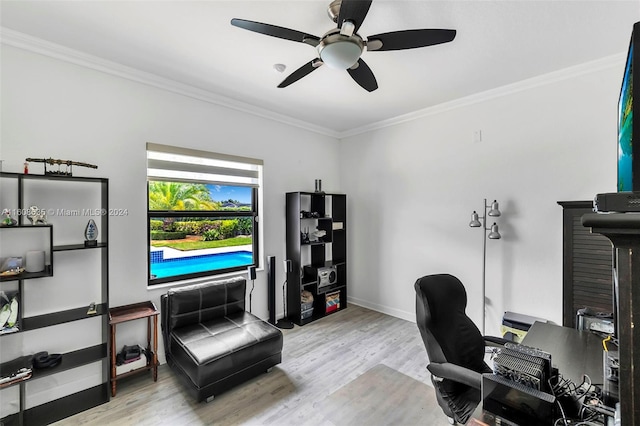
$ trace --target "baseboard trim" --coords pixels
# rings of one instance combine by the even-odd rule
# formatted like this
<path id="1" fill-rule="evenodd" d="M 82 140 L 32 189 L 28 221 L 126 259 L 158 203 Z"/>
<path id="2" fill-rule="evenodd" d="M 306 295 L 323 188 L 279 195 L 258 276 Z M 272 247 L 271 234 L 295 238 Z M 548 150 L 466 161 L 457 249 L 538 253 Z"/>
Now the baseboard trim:
<path id="1" fill-rule="evenodd" d="M 397 309 L 375 303 L 365 300 L 353 297 L 354 296 L 348 296 L 347 299 L 348 303 L 349 303 L 379 312 L 388 315 L 405 320 L 415 323 L 416 321 L 416 317 L 415 312 L 410 312 Z"/>

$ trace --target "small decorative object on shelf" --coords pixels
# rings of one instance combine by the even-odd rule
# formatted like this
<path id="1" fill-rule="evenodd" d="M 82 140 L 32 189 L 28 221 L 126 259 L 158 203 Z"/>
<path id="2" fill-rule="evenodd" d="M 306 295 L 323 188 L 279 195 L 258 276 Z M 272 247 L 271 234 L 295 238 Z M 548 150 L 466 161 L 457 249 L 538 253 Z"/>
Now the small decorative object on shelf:
<path id="1" fill-rule="evenodd" d="M 28 162 L 25 162 L 24 165 L 24 174 L 28 174 L 29 173 Z"/>
<path id="2" fill-rule="evenodd" d="M 5 216 L 0 223 L 0 226 L 13 226 L 17 225 L 17 220 L 13 218 L 10 216 L 10 212 L 8 209 L 4 209 L 2 213 Z"/>
<path id="3" fill-rule="evenodd" d="M 311 234 L 313 238 L 310 237 L 310 241 L 316 242 L 317 241 L 321 242 L 322 240 L 327 234 L 325 230 L 318 230 L 316 227 L 316 230 Z"/>
<path id="4" fill-rule="evenodd" d="M 96 306 L 95 302 L 91 302 L 89 306 L 87 311 L 87 315 L 95 315 L 97 312 Z"/>
<path id="5" fill-rule="evenodd" d="M 39 162 L 45 164 L 45 169 L 44 174 L 47 175 L 68 176 L 72 176 L 72 165 L 96 169 L 99 167 L 97 165 L 93 165 L 88 163 L 78 162 L 70 160 L 66 160 L 47 158 L 27 158 L 25 164 L 25 174 L 28 173 L 28 162 Z M 48 169 L 48 165 L 52 166 L 57 165 L 58 166 L 57 170 L 52 170 Z M 61 170 L 59 166 L 65 166 L 65 170 Z"/>
<path id="6" fill-rule="evenodd" d="M 301 232 L 301 244 L 309 244 L 310 242 L 309 236 L 309 232 L 308 228 L 305 228 L 304 232 Z"/>
<path id="7" fill-rule="evenodd" d="M 301 210 L 300 215 L 300 217 L 301 219 L 306 218 L 320 218 L 320 214 L 317 212 L 311 212 L 303 210 Z"/>
<path id="8" fill-rule="evenodd" d="M 0 388 L 9 386 L 15 383 L 29 379 L 32 375 L 32 356 L 23 356 L 3 363 L 0 369 Z"/>
<path id="9" fill-rule="evenodd" d="M 26 272 L 40 272 L 44 271 L 45 267 L 45 251 L 27 251 L 25 255 L 26 264 L 25 269 Z"/>
<path id="10" fill-rule="evenodd" d="M 96 247 L 97 243 L 98 231 L 97 226 L 94 220 L 90 219 L 87 224 L 84 232 L 85 238 L 85 247 Z"/>
<path id="11" fill-rule="evenodd" d="M 22 264 L 22 257 L 6 257 L 4 258 L 0 258 L 0 276 L 14 276 L 19 274 L 24 271 Z"/>
<path id="12" fill-rule="evenodd" d="M 27 217 L 30 221 L 32 225 L 41 224 L 47 224 L 46 211 L 37 207 L 37 206 L 33 205 L 28 208 L 27 213 Z"/>
<path id="13" fill-rule="evenodd" d="M 0 334 L 4 334 L 18 331 L 17 325 L 17 321 L 19 310 L 18 296 L 16 293 L 10 300 L 4 292 L 1 292 L 0 303 L 3 305 L 0 309 Z"/>
<path id="14" fill-rule="evenodd" d="M 24 268 L 20 267 L 21 268 L 17 268 L 4 271 L 0 272 L 0 276 L 3 277 L 7 277 L 16 276 L 24 272 Z"/>
<path id="15" fill-rule="evenodd" d="M 325 306 L 326 313 L 329 313 L 337 311 L 340 307 L 340 293 L 341 292 L 337 291 L 336 292 L 328 293 L 326 295 L 326 308 Z"/>
<path id="16" fill-rule="evenodd" d="M 315 192 L 318 193 L 322 193 L 322 180 L 320 179 L 316 179 L 315 182 Z"/>
<path id="17" fill-rule="evenodd" d="M 34 368 L 39 369 L 45 369 L 54 367 L 58 365 L 62 362 L 62 354 L 50 354 L 46 351 L 42 351 L 34 354 L 33 357 L 33 364 Z"/>

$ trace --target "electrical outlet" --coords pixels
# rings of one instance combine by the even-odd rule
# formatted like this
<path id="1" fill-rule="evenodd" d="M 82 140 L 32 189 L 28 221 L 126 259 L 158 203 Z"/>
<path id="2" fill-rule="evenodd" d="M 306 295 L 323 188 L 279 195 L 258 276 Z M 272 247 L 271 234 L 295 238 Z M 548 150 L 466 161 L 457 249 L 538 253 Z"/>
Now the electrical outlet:
<path id="1" fill-rule="evenodd" d="M 478 143 L 482 141 L 482 131 L 480 130 L 475 130 L 473 133 L 473 141 L 474 143 Z"/>

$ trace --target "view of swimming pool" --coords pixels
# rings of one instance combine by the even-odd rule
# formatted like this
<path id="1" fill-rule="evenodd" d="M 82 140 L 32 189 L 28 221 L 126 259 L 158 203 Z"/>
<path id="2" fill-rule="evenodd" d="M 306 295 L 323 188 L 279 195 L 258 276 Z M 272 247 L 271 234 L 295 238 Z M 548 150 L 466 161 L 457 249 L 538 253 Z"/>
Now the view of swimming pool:
<path id="1" fill-rule="evenodd" d="M 251 252 L 247 251 L 237 251 L 235 252 L 201 255 L 169 259 L 165 259 L 158 262 L 154 262 L 152 257 L 151 270 L 151 275 L 157 278 L 161 278 L 207 271 L 251 265 L 253 262 L 253 256 Z"/>

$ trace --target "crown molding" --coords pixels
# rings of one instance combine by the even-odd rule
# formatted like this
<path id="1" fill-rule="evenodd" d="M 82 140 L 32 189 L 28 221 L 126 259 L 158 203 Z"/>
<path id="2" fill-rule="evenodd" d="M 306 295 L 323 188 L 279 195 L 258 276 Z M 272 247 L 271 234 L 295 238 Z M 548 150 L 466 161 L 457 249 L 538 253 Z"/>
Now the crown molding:
<path id="1" fill-rule="evenodd" d="M 482 92 L 385 120 L 345 131 L 337 131 L 277 113 L 166 78 L 72 49 L 4 27 L 0 27 L 0 43 L 64 61 L 188 97 L 302 129 L 338 139 L 342 139 L 412 121 L 505 96 L 611 68 L 623 66 L 627 53 L 621 53 L 542 75 L 518 82 Z"/>
<path id="2" fill-rule="evenodd" d="M 230 98 L 223 96 L 147 72 L 130 67 L 35 37 L 0 26 L 0 43 L 67 62 L 101 72 L 199 100 L 259 117 L 335 138 L 339 138 L 339 133 L 333 130 L 264 109 Z"/>
<path id="3" fill-rule="evenodd" d="M 585 63 L 510 84 L 430 107 L 361 127 L 341 132 L 339 136 L 341 139 L 393 126 L 446 112 L 452 110 L 506 96 L 580 76 L 618 67 L 622 69 L 627 53 L 620 53 Z"/>

